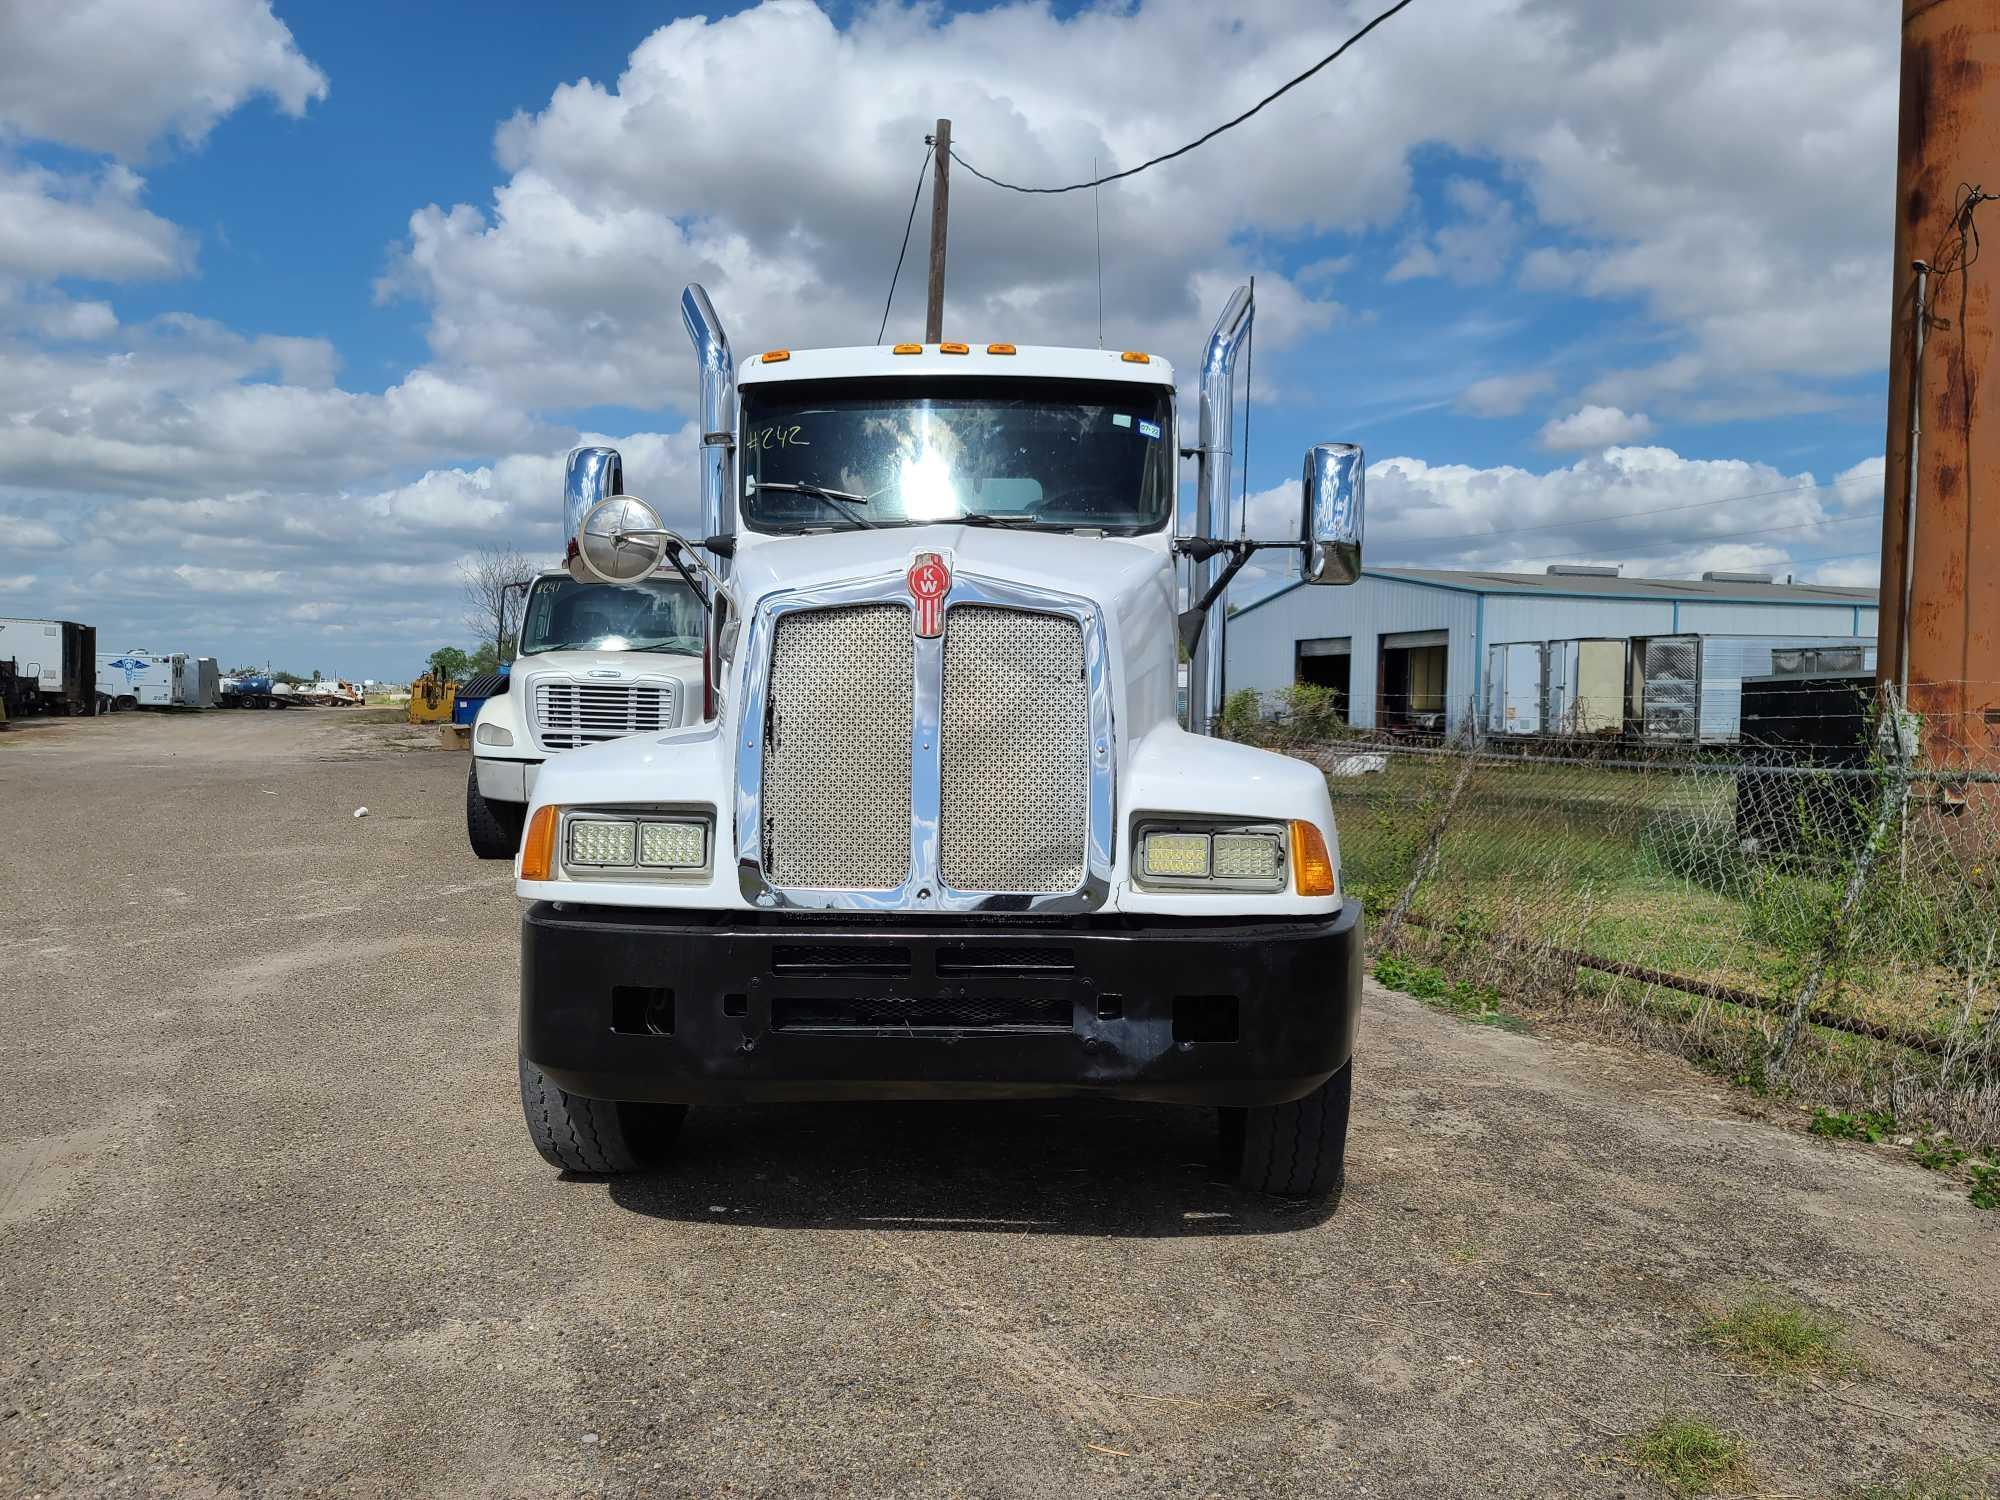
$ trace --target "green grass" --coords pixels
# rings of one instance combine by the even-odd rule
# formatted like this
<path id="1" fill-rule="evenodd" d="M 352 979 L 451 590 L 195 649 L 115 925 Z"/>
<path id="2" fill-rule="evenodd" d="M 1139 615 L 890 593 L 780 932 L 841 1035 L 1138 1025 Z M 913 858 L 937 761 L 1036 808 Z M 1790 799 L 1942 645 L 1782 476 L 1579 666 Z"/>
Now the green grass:
<path id="1" fill-rule="evenodd" d="M 1744 1489 L 1749 1478 L 1746 1462 L 1747 1448 L 1742 1439 L 1698 1418 L 1671 1414 L 1628 1443 L 1628 1453 L 1636 1466 L 1660 1480 L 1673 1494 L 1685 1496 L 1710 1494 L 1726 1488 Z"/>
<path id="2" fill-rule="evenodd" d="M 1754 1297 L 1704 1322 L 1697 1336 L 1705 1346 L 1720 1350 L 1759 1373 L 1797 1380 L 1818 1377 L 1833 1379 L 1860 1372 L 1863 1366 L 1840 1329 L 1800 1306 L 1767 1297 Z"/>
<path id="3" fill-rule="evenodd" d="M 1947 1462 L 1927 1468 L 1902 1480 L 1866 1486 L 1855 1492 L 1855 1500 L 1993 1500 L 1997 1493 L 1988 1480 L 1986 1471 L 1978 1465 L 1954 1461 Z"/>
<path id="4" fill-rule="evenodd" d="M 1808 1127 L 1809 1132 L 1826 1138 L 1851 1140 L 1873 1144 L 1879 1143 L 1894 1132 L 1896 1124 L 1893 1115 L 1883 1112 L 1848 1113 L 1818 1107 Z"/>
<path id="5" fill-rule="evenodd" d="M 1968 1168 L 1973 1184 L 1969 1200 L 1974 1207 L 1990 1211 L 2000 1211 L 2000 1158 L 1990 1158 L 1986 1163 L 1974 1164 Z"/>
<path id="6" fill-rule="evenodd" d="M 1526 1030 L 1526 1022 L 1499 1009 L 1499 994 L 1489 986 L 1465 980 L 1451 980 L 1438 968 L 1385 954 L 1375 962 L 1374 977 L 1382 984 L 1478 1024 L 1493 1025 L 1512 1030 Z"/>

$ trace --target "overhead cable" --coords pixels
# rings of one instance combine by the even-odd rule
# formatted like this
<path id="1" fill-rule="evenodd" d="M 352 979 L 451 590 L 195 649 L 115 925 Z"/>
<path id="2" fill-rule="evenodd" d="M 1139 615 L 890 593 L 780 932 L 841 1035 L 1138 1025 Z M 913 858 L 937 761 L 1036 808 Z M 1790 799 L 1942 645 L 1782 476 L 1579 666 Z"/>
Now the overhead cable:
<path id="1" fill-rule="evenodd" d="M 929 169 L 935 147 L 931 137 L 927 137 L 927 149 L 911 205 L 902 242 L 885 305 L 877 342 L 881 343 L 886 333 L 886 325 L 893 299 L 894 292 L 907 249 L 916 210 Z"/>
<path id="2" fill-rule="evenodd" d="M 1411 4 L 1414 0 L 1398 0 L 1308 69 L 1265 96 L 1244 112 L 1186 144 L 1126 170 L 1058 187 L 1030 187 L 1004 181 L 986 174 L 966 161 L 954 146 L 951 150 L 952 159 L 974 176 L 992 185 L 1018 193 L 1048 195 L 1068 193 L 1122 180 L 1189 153 L 1252 117 L 1268 105 L 1324 69 L 1377 27 Z"/>

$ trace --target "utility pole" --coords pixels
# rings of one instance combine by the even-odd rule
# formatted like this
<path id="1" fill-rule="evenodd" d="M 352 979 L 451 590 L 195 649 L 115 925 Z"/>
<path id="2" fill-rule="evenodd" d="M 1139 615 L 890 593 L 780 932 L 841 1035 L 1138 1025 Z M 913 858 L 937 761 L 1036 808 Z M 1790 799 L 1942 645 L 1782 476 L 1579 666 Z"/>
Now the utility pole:
<path id="1" fill-rule="evenodd" d="M 1983 398 L 1995 355 L 1994 257 L 1972 260 L 1973 215 L 1985 217 L 1988 233 L 2000 232 L 2000 203 L 1983 210 L 1960 186 L 2000 191 L 2000 50 L 1990 0 L 1904 0 L 1890 359 L 1877 678 L 1885 687 L 1907 672 L 1909 708 L 1924 716 L 1922 757 L 1934 766 L 2000 770 L 2000 411 L 1988 412 Z"/>
<path id="2" fill-rule="evenodd" d="M 942 341 L 945 266 L 946 262 L 948 210 L 948 184 L 951 155 L 951 120 L 941 118 L 936 121 L 933 159 L 934 163 L 928 291 L 925 342 L 932 344 Z"/>

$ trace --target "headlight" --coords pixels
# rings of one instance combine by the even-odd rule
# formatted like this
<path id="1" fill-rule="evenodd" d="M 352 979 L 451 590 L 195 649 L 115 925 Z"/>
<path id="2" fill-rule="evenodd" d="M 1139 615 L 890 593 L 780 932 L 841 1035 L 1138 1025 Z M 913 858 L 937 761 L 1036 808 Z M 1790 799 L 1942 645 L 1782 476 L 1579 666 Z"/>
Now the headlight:
<path id="1" fill-rule="evenodd" d="M 1186 824 L 1142 826 L 1138 829 L 1136 874 L 1139 885 L 1160 889 L 1243 890 L 1273 892 L 1285 889 L 1288 870 L 1288 830 L 1284 824 L 1212 824 L 1204 826 Z"/>
<path id="2" fill-rule="evenodd" d="M 514 741 L 510 730 L 497 724 L 485 723 L 478 725 L 475 731 L 475 741 L 480 744 L 501 747 L 511 747 Z"/>
<path id="3" fill-rule="evenodd" d="M 677 879 L 707 876 L 712 819 L 708 813 L 571 809 L 564 820 L 563 868 L 583 878 L 634 877 Z"/>

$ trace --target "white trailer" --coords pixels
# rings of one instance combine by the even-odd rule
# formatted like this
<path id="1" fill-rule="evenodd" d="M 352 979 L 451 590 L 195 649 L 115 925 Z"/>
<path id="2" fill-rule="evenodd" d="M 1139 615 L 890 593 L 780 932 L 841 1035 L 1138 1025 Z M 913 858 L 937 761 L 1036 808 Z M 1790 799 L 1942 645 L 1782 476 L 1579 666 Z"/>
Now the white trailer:
<path id="1" fill-rule="evenodd" d="M 1629 644 L 1626 639 L 1602 637 L 1548 641 L 1545 652 L 1546 678 L 1545 714 L 1550 733 L 1572 737 L 1616 736 L 1622 730 Z"/>
<path id="2" fill-rule="evenodd" d="M 1488 648 L 1485 727 L 1490 736 L 1518 736 L 1539 735 L 1544 732 L 1546 681 L 1545 646 L 1539 642 L 1492 643 Z"/>

